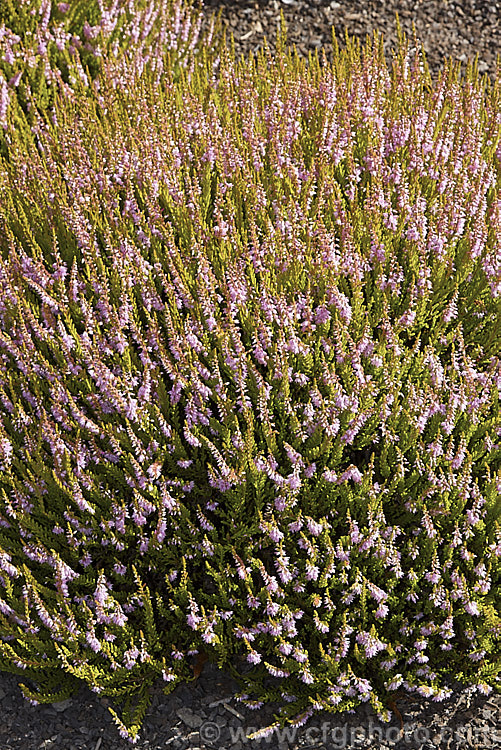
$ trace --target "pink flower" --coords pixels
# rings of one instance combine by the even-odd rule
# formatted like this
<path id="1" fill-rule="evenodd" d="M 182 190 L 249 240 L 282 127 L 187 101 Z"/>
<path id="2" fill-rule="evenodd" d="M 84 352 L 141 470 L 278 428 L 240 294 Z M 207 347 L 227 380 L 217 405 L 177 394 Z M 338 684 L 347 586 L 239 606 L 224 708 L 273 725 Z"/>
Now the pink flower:
<path id="1" fill-rule="evenodd" d="M 0 124 L 5 130 L 7 127 L 7 116 L 8 108 L 10 100 L 10 96 L 9 92 L 8 85 L 4 77 L 0 74 Z"/>
<path id="2" fill-rule="evenodd" d="M 254 664 L 258 664 L 260 663 L 262 658 L 260 654 L 256 651 L 254 650 L 253 649 L 247 657 L 247 661 L 250 663 Z"/>
<path id="3" fill-rule="evenodd" d="M 468 614 L 476 616 L 480 616 L 480 610 L 477 603 L 473 601 L 470 601 L 465 604 L 465 610 Z"/>

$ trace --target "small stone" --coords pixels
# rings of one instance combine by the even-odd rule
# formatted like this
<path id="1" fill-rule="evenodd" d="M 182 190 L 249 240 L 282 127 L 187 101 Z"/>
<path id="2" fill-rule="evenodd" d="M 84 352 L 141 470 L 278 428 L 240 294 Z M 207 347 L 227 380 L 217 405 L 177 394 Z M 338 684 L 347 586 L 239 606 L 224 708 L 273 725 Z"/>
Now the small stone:
<path id="1" fill-rule="evenodd" d="M 64 712 L 68 707 L 72 705 L 73 701 L 70 697 L 68 699 L 58 702 L 52 703 L 51 705 L 56 712 Z"/>
<path id="2" fill-rule="evenodd" d="M 485 720 L 489 720 L 495 716 L 495 710 L 490 708 L 485 708 L 485 707 L 481 709 L 481 711 L 482 715 Z"/>
<path id="3" fill-rule="evenodd" d="M 39 750 L 42 748 L 45 750 L 51 746 L 51 745 L 59 740 L 60 736 L 60 734 L 56 734 L 47 739 L 45 739 L 39 746 Z"/>
<path id="4" fill-rule="evenodd" d="M 191 729 L 199 729 L 203 722 L 202 719 L 198 715 L 194 714 L 192 710 L 188 708 L 179 708 L 176 713 L 183 723 Z"/>
<path id="5" fill-rule="evenodd" d="M 176 690 L 175 698 L 177 699 L 179 707 L 186 707 L 191 708 L 193 701 L 193 691 L 188 688 L 184 685 L 180 685 Z"/>

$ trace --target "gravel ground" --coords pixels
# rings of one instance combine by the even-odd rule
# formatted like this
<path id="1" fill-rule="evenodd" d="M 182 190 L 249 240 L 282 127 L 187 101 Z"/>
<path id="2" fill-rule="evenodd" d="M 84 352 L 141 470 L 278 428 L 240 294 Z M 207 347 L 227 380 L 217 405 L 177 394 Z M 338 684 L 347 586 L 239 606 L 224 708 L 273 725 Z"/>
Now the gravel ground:
<path id="1" fill-rule="evenodd" d="M 262 48 L 265 36 L 270 50 L 275 51 L 277 29 L 280 23 L 281 9 L 287 26 L 287 43 L 295 46 L 299 55 L 307 58 L 309 51 L 313 52 L 323 47 L 328 61 L 332 61 L 332 26 L 334 26 L 339 47 L 344 48 L 345 30 L 365 44 L 367 34 L 372 37 L 374 29 L 383 34 L 386 62 L 391 65 L 391 50 L 397 46 L 396 11 L 403 30 L 409 39 L 413 40 L 412 25 L 415 24 L 418 40 L 422 42 L 432 77 L 438 75 L 448 57 L 461 62 L 464 71 L 466 61 L 478 55 L 478 69 L 481 74 L 487 73 L 492 81 L 495 77 L 497 53 L 501 55 L 501 0 L 348 0 L 203 0 L 207 19 L 221 8 L 223 25 L 227 30 L 228 43 L 232 32 L 235 39 L 235 51 L 237 58 Z"/>
<path id="2" fill-rule="evenodd" d="M 229 675 L 206 663 L 196 682 L 180 686 L 168 697 L 162 693 L 160 684 L 152 689 L 153 696 L 137 746 L 138 750 L 186 750 L 193 748 L 272 748 L 276 750 L 307 748 L 354 748 L 426 750 L 435 748 L 488 750 L 501 747 L 501 695 L 481 696 L 461 692 L 459 684 L 450 684 L 454 695 L 442 704 L 406 695 L 396 701 L 402 722 L 395 711 L 390 725 L 381 723 L 367 704 L 353 712 L 341 715 L 320 714 L 290 736 L 276 735 L 266 740 L 246 741 L 245 735 L 270 723 L 276 707 L 270 706 L 254 712 L 241 706 L 233 697 L 239 688 Z M 329 61 L 332 53 L 331 26 L 335 25 L 338 41 L 343 48 L 344 29 L 362 41 L 375 29 L 383 32 L 388 63 L 396 41 L 395 10 L 399 13 L 403 29 L 412 39 L 412 21 L 424 46 L 432 76 L 437 77 L 447 56 L 464 62 L 479 53 L 479 71 L 494 80 L 496 69 L 496 54 L 501 52 L 501 3 L 494 0 L 462 0 L 454 3 L 447 0 L 355 0 L 340 2 L 321 0 L 273 0 L 248 2 L 244 0 L 207 0 L 204 4 L 205 26 L 211 13 L 221 8 L 223 23 L 234 36 L 236 56 L 261 48 L 265 35 L 271 51 L 275 49 L 276 32 L 282 8 L 288 30 L 288 43 L 295 44 L 300 56 L 323 46 Z M 0 750 L 121 750 L 132 746 L 120 737 L 107 708 L 109 700 L 97 696 L 84 686 L 76 696 L 64 702 L 47 706 L 30 706 L 17 687 L 21 677 L 0 672 L 0 701 L 2 716 L 0 727 Z"/>
<path id="3" fill-rule="evenodd" d="M 388 725 L 379 721 L 369 705 L 363 704 L 350 714 L 318 714 L 305 726 L 288 736 L 284 734 L 261 740 L 246 740 L 246 735 L 271 723 L 277 707 L 269 706 L 256 711 L 245 708 L 233 698 L 239 687 L 233 679 L 213 665 L 207 663 L 196 682 L 178 686 L 168 697 L 162 693 L 161 684 L 152 688 L 152 702 L 146 715 L 140 738 L 134 747 L 146 750 L 191 750 L 197 748 L 239 750 L 260 750 L 266 748 L 274 750 L 292 750 L 348 748 L 369 748 L 373 750 L 430 750 L 434 748 L 489 750 L 501 747 L 501 695 L 472 696 L 452 683 L 453 697 L 441 703 L 407 696 L 396 701 L 403 721 L 395 714 Z M 0 703 L 3 717 L 0 726 L 0 750 L 124 750 L 133 746 L 120 737 L 107 708 L 110 699 L 97 696 L 84 686 L 76 696 L 60 703 L 42 706 L 31 706 L 23 698 L 17 686 L 19 677 L 2 673 L 0 681 Z"/>

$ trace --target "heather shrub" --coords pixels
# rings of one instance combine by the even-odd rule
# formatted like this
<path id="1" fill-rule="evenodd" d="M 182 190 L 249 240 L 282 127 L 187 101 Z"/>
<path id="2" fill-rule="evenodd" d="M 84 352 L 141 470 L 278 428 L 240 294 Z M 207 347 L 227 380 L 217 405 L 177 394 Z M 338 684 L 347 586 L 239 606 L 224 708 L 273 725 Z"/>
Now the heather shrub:
<path id="1" fill-rule="evenodd" d="M 398 688 L 442 701 L 454 676 L 470 691 L 500 690 L 501 420 L 499 411 L 501 318 L 500 90 L 469 66 L 465 80 L 450 64 L 434 83 L 420 51 L 411 60 L 404 37 L 388 71 L 381 39 L 376 36 L 362 49 L 350 42 L 330 66 L 315 55 L 303 62 L 280 42 L 276 59 L 266 52 L 237 63 L 228 50 L 175 79 L 169 69 L 158 83 L 151 61 L 114 86 L 111 61 L 98 73 L 99 97 L 56 89 L 52 118 L 36 112 L 36 129 L 9 127 L 6 156 L 0 161 L 0 634 L 0 668 L 25 676 L 21 691 L 31 702 L 61 701 L 85 682 L 96 692 L 126 702 L 121 715 L 110 708 L 122 735 L 135 741 L 157 678 L 167 692 L 191 677 L 194 659 L 202 654 L 231 670 L 243 686 L 239 698 L 251 707 L 278 700 L 277 723 L 303 724 L 316 710 L 341 711 L 368 700 L 381 719 L 390 720 L 386 701 Z M 22 121 L 22 105 L 13 100 L 9 123 Z"/>
<path id="2" fill-rule="evenodd" d="M 159 82 L 166 66 L 177 79 L 181 66 L 191 73 L 202 50 L 207 54 L 217 54 L 217 40 L 212 39 L 214 32 L 219 33 L 220 21 L 212 18 L 208 30 L 200 36 L 202 16 L 200 2 L 195 12 L 192 0 L 94 0 L 76 0 L 54 3 L 49 0 L 4 0 L 0 5 L 0 127 L 0 148 L 7 125 L 8 106 L 12 97 L 16 96 L 30 125 L 36 122 L 32 107 L 39 112 L 52 111 L 56 88 L 62 88 L 69 97 L 77 87 L 92 95 L 96 93 L 103 60 L 112 57 L 115 71 L 108 70 L 108 79 L 120 86 L 125 70 L 136 73 L 150 61 Z"/>

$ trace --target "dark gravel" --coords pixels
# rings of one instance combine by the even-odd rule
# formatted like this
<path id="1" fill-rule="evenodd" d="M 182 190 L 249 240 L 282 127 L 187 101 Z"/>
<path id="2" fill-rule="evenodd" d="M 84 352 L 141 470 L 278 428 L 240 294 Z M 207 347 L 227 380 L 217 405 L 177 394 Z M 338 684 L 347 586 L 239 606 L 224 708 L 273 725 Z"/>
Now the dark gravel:
<path id="1" fill-rule="evenodd" d="M 239 728 L 247 733 L 271 723 L 274 706 L 252 712 L 234 701 L 238 686 L 229 676 L 207 663 L 197 681 L 177 688 L 169 697 L 162 694 L 160 685 L 152 689 L 153 696 L 137 746 L 142 750 L 186 750 L 194 748 L 227 748 L 232 750 L 267 747 L 280 750 L 306 748 L 354 748 L 426 750 L 435 748 L 488 750 L 501 747 L 501 695 L 481 696 L 461 692 L 456 684 L 452 698 L 442 703 L 407 696 L 397 701 L 403 723 L 403 735 L 399 718 L 394 714 L 390 724 L 382 724 L 366 704 L 350 714 L 338 715 L 318 714 L 290 740 L 277 736 L 260 741 L 245 741 L 244 735 L 234 736 Z M 221 8 L 223 24 L 234 35 L 237 58 L 262 47 L 265 35 L 271 51 L 275 50 L 276 33 L 282 8 L 288 30 L 288 44 L 295 44 L 299 55 L 307 57 L 308 51 L 323 47 L 328 61 L 332 59 L 331 26 L 335 25 L 338 42 L 343 48 L 345 29 L 363 43 L 375 29 L 383 33 L 388 64 L 397 41 L 395 14 L 398 10 L 403 31 L 412 39 L 412 22 L 424 47 L 432 76 L 438 76 L 447 57 L 464 62 L 479 53 L 479 73 L 487 73 L 493 81 L 496 74 L 496 55 L 501 52 L 501 3 L 494 0 L 404 0 L 356 0 L 337 2 L 322 0 L 205 0 L 203 29 L 212 12 Z M 121 738 L 108 710 L 109 700 L 95 695 L 84 685 L 77 695 L 65 702 L 48 706 L 32 706 L 24 700 L 18 687 L 21 677 L 0 672 L 0 750 L 121 750 L 132 746 Z"/>
<path id="2" fill-rule="evenodd" d="M 264 46 L 264 36 L 271 51 L 275 51 L 277 30 L 280 24 L 281 9 L 287 26 L 287 44 L 295 45 L 299 56 L 307 58 L 309 51 L 319 50 L 324 49 L 328 62 L 332 60 L 332 26 L 341 49 L 345 46 L 345 30 L 365 45 L 367 35 L 372 37 L 374 30 L 383 33 L 386 62 L 391 65 L 391 50 L 397 46 L 396 15 L 397 11 L 403 32 L 413 41 L 413 22 L 418 40 L 422 43 L 431 74 L 435 79 L 444 66 L 444 61 L 449 57 L 462 63 L 462 69 L 466 70 L 466 62 L 478 53 L 478 69 L 480 74 L 487 73 L 492 81 L 495 79 L 497 54 L 501 55 L 501 2 L 496 0 L 347 0 L 204 0 L 206 18 L 222 8 L 222 24 L 227 30 L 227 40 L 233 33 L 237 60 L 251 51 L 255 53 Z"/>
<path id="3" fill-rule="evenodd" d="M 402 717 L 403 729 L 395 713 L 389 725 L 380 722 L 369 705 L 362 705 L 349 714 L 318 714 L 289 738 L 277 735 L 263 740 L 245 740 L 246 735 L 271 723 L 277 707 L 269 706 L 256 711 L 245 708 L 233 698 L 239 687 L 233 679 L 213 665 L 206 663 L 197 682 L 179 686 L 169 697 L 162 693 L 160 684 L 152 688 L 152 703 L 146 715 L 141 736 L 135 747 L 146 750 L 193 750 L 197 748 L 217 748 L 231 750 L 271 748 L 275 750 L 292 750 L 348 748 L 364 748 L 374 750 L 430 750 L 434 748 L 489 750 L 501 747 L 501 695 L 486 697 L 472 696 L 457 689 L 447 701 L 437 703 L 407 696 L 396 701 Z M 23 698 L 17 686 L 19 678 L 13 675 L 0 674 L 0 700 L 2 720 L 0 724 L 0 749 L 6 750 L 124 750 L 132 745 L 120 737 L 108 709 L 109 699 L 97 696 L 84 686 L 76 696 L 61 703 L 43 706 L 31 706 Z"/>

